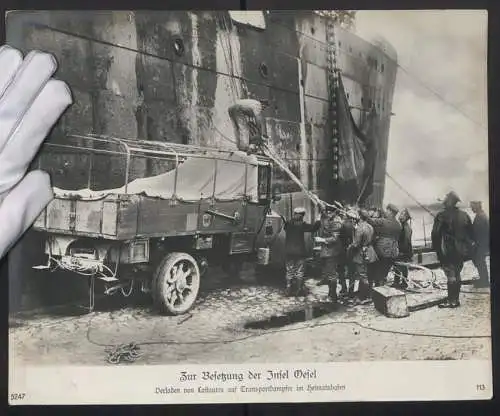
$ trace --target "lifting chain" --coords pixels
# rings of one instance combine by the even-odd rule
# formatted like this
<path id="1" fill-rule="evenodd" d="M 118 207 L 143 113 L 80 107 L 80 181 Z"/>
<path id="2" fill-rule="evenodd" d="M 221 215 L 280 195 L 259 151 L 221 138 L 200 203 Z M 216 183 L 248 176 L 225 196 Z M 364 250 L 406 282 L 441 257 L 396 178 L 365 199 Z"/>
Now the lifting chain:
<path id="1" fill-rule="evenodd" d="M 327 49 L 328 81 L 328 87 L 330 110 L 330 117 L 331 134 L 333 146 L 333 154 L 339 156 L 338 137 L 337 97 L 338 81 L 338 73 L 336 47 L 335 26 L 333 19 L 328 19 L 326 31 Z M 336 169 L 333 173 L 333 177 L 335 181 L 338 180 L 338 172 Z"/>
<path id="2" fill-rule="evenodd" d="M 129 362 L 133 362 L 141 357 L 140 348 L 137 344 L 133 343 L 123 344 L 106 348 L 107 357 L 107 361 L 111 364 L 118 364 L 123 361 Z"/>

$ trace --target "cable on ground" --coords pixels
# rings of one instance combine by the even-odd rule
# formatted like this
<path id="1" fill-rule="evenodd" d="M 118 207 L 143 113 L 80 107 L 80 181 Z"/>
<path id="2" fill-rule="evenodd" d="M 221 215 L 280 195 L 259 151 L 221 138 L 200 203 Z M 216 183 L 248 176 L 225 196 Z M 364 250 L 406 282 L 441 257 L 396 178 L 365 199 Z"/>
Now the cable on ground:
<path id="1" fill-rule="evenodd" d="M 121 344 L 117 345 L 100 343 L 92 340 L 90 336 L 92 318 L 89 323 L 86 335 L 87 341 L 94 345 L 106 348 L 107 356 L 107 361 L 114 364 L 118 364 L 122 361 L 135 362 L 141 355 L 140 350 L 140 346 L 155 345 L 216 345 L 236 343 L 263 336 L 285 332 L 301 331 L 321 327 L 335 325 L 354 325 L 364 329 L 381 333 L 387 333 L 397 335 L 415 336 L 419 337 L 453 339 L 478 339 L 491 338 L 491 335 L 460 335 L 438 334 L 424 333 L 382 329 L 363 324 L 357 321 L 341 321 L 323 322 L 305 326 L 287 328 L 272 330 L 268 330 L 230 339 L 206 341 L 187 341 L 183 342 L 163 340 L 139 342 L 133 342 L 126 344 Z"/>

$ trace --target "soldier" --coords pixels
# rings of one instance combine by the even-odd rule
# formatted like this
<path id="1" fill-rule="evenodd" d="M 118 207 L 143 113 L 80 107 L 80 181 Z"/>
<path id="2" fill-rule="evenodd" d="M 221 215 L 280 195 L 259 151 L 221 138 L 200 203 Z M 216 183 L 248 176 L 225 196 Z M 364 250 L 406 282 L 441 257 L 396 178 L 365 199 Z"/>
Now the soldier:
<path id="1" fill-rule="evenodd" d="M 339 266 L 343 249 L 341 240 L 342 218 L 334 211 L 324 210 L 321 220 L 322 225 L 319 234 L 315 239 L 315 243 L 321 244 L 320 256 L 321 262 L 321 273 L 322 281 L 328 284 L 329 289 L 328 296 L 333 304 L 337 304 L 337 288 L 339 273 Z"/>
<path id="2" fill-rule="evenodd" d="M 347 251 L 349 257 L 353 263 L 355 279 L 359 280 L 358 298 L 362 301 L 367 300 L 370 296 L 370 284 L 368 280 L 368 266 L 378 260 L 372 244 L 374 233 L 373 227 L 354 211 L 350 211 L 347 216 L 352 219 L 354 226 L 354 231 L 353 240 Z"/>
<path id="3" fill-rule="evenodd" d="M 380 218 L 382 217 L 381 212 L 381 210 L 375 207 L 372 207 L 368 209 L 368 216 L 371 218 Z"/>
<path id="4" fill-rule="evenodd" d="M 399 218 L 402 229 L 398 243 L 399 253 L 399 260 L 403 262 L 410 263 L 413 257 L 412 236 L 411 217 L 409 212 L 406 208 L 401 211 Z M 409 270 L 407 266 L 397 265 L 395 266 L 396 275 L 394 280 L 393 287 L 403 289 L 408 287 L 407 279 Z"/>
<path id="5" fill-rule="evenodd" d="M 345 215 L 340 233 L 340 238 L 342 245 L 342 250 L 339 261 L 339 278 L 341 286 L 341 290 L 340 294 L 341 296 L 346 294 L 350 298 L 354 297 L 354 275 L 353 264 L 347 256 L 347 249 L 352 242 L 354 231 L 354 225 L 352 219 Z M 349 280 L 349 285 L 347 288 L 347 280 Z"/>
<path id="6" fill-rule="evenodd" d="M 446 301 L 438 306 L 441 308 L 455 308 L 460 306 L 459 298 L 461 283 L 461 278 L 460 274 L 462 270 L 464 261 L 471 257 L 474 240 L 474 234 L 471 220 L 467 213 L 461 210 L 456 206 L 460 199 L 456 193 L 452 191 L 447 194 L 443 201 L 444 209 L 437 214 L 435 218 L 431 235 L 433 249 L 435 250 L 441 266 L 447 277 L 447 286 L 448 296 Z"/>
<path id="7" fill-rule="evenodd" d="M 378 256 L 376 261 L 368 265 L 368 280 L 371 289 L 373 287 L 375 282 L 378 270 Z M 375 207 L 370 207 L 367 212 L 361 209 L 361 216 L 365 217 L 374 218 L 382 218 L 382 212 L 379 208 Z M 375 230 L 373 239 L 377 238 L 375 237 Z"/>
<path id="8" fill-rule="evenodd" d="M 398 210 L 393 204 L 389 204 L 385 213 L 379 218 L 370 217 L 364 210 L 362 215 L 373 228 L 375 233 L 374 242 L 374 247 L 378 257 L 378 261 L 373 266 L 373 277 L 375 286 L 379 286 L 384 285 L 389 272 L 399 254 L 398 241 L 402 228 L 396 217 Z"/>
<path id="9" fill-rule="evenodd" d="M 475 287 L 480 288 L 489 287 L 489 280 L 488 269 L 486 263 L 486 257 L 489 253 L 489 220 L 482 208 L 482 205 L 480 201 L 472 201 L 470 204 L 471 209 L 475 215 L 473 222 L 473 224 L 475 247 L 473 259 L 473 262 L 479 274 L 479 280 L 475 283 Z"/>
<path id="10" fill-rule="evenodd" d="M 287 296 L 298 296 L 303 293 L 303 289 L 305 260 L 307 254 L 305 242 L 305 232 L 315 232 L 320 228 L 321 222 L 317 221 L 313 224 L 309 224 L 304 221 L 305 209 L 301 207 L 294 208 L 292 219 L 288 221 L 282 217 L 284 222 L 284 228 L 286 235 L 285 245 L 286 259 L 286 292 Z"/>

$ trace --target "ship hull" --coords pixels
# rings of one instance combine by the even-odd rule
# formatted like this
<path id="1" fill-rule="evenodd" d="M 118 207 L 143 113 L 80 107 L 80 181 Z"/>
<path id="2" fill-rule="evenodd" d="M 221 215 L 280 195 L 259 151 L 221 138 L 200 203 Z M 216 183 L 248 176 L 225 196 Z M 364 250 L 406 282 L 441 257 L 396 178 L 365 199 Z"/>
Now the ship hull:
<path id="1" fill-rule="evenodd" d="M 71 86 L 75 102 L 52 136 L 74 133 L 93 133 L 220 147 L 235 146 L 233 127 L 226 111 L 236 99 L 247 97 L 269 102 L 264 112 L 269 135 L 292 169 L 307 186 L 323 196 L 332 198 L 332 162 L 330 146 L 332 137 L 329 108 L 327 32 L 327 20 L 311 12 L 255 11 L 252 19 L 243 20 L 230 12 L 213 11 L 142 12 L 41 12 L 10 14 L 7 23 L 7 42 L 23 50 L 40 49 L 53 53 L 61 66 L 57 75 Z M 338 26 L 335 32 L 337 61 L 355 122 L 363 129 L 366 125 L 368 110 L 373 106 L 378 114 L 369 132 L 377 143 L 377 157 L 372 191 L 368 204 L 380 206 L 383 201 L 388 141 L 398 58 L 387 43 L 373 44 Z M 95 188 L 119 185 L 123 178 L 119 160 L 110 164 L 103 162 L 93 184 Z M 67 172 L 52 172 L 56 185 L 66 189 L 80 188 L 78 171 L 88 168 L 84 161 L 70 160 L 72 174 L 68 177 Z M 296 203 L 305 202 L 294 184 L 284 175 L 277 173 L 285 194 L 289 194 Z M 154 164 L 137 161 L 133 174 L 138 177 L 156 173 Z M 289 197 L 284 197 L 279 209 L 288 212 Z M 48 160 L 43 167 L 49 171 L 57 164 Z"/>

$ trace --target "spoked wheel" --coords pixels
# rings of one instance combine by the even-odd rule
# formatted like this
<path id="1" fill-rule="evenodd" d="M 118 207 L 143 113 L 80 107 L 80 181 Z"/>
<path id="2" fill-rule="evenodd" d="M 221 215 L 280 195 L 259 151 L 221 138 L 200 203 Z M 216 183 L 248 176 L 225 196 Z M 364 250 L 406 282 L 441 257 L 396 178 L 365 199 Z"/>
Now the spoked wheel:
<path id="1" fill-rule="evenodd" d="M 198 295 L 200 283 L 200 271 L 196 261 L 190 254 L 177 252 L 168 254 L 162 261 L 155 272 L 152 290 L 154 303 L 162 312 L 166 312 L 175 315 L 179 315 L 188 311 L 193 305 Z"/>

